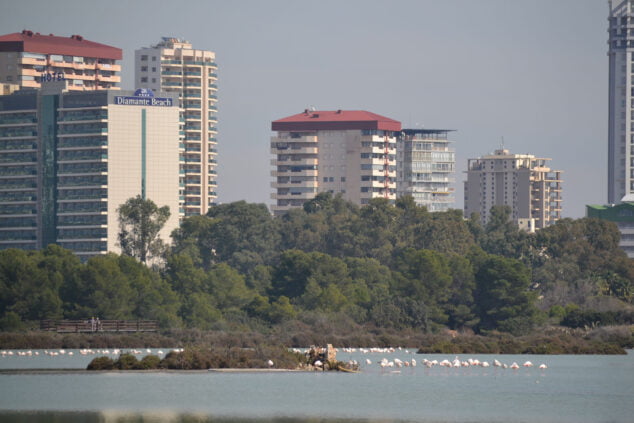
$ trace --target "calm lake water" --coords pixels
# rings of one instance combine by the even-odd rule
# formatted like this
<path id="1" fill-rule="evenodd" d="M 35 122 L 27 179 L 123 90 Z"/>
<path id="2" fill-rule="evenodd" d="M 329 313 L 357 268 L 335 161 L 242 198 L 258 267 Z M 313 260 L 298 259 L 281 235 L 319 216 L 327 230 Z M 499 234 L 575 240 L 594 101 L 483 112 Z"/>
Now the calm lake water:
<path id="1" fill-rule="evenodd" d="M 0 373 L 0 421 L 5 422 L 197 422 L 298 421 L 317 422 L 352 421 L 468 422 L 634 422 L 634 352 L 624 356 L 565 356 L 461 355 L 462 361 L 471 358 L 492 362 L 495 358 L 505 363 L 532 361 L 536 367 L 515 370 L 490 367 L 447 368 L 438 366 L 428 369 L 422 366 L 400 368 L 398 373 L 380 368 L 377 364 L 384 356 L 390 360 L 454 359 L 454 355 L 418 355 L 397 351 L 393 353 L 338 353 L 339 360 L 355 359 L 362 364 L 362 372 L 357 374 L 330 372 L 326 373 L 284 372 L 223 373 L 217 372 L 157 372 L 153 373 L 111 372 L 101 373 L 57 371 Z M 94 356 L 81 356 L 75 350 L 73 356 L 0 356 L 0 369 L 52 368 L 83 369 Z M 543 363 L 549 367 L 541 371 L 536 366 Z"/>

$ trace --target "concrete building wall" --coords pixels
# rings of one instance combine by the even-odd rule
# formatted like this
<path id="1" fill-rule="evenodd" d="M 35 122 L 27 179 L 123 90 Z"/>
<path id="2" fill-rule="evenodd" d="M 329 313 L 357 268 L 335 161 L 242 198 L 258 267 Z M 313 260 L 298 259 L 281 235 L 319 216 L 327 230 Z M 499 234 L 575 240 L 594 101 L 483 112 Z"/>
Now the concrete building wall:
<path id="1" fill-rule="evenodd" d="M 211 51 L 196 49 L 187 41 L 175 38 L 164 37 L 161 42 L 153 46 L 139 49 L 135 53 L 135 79 L 137 87 L 148 88 L 157 91 L 173 93 L 178 95 L 181 109 L 181 137 L 184 145 L 180 152 L 181 160 L 181 194 L 182 198 L 180 210 L 181 217 L 206 214 L 210 206 L 217 201 L 217 67 L 215 61 L 215 53 Z"/>
<path id="2" fill-rule="evenodd" d="M 521 155 L 511 154 L 506 150 L 496 150 L 494 154 L 477 159 L 470 159 L 468 163 L 467 178 L 465 185 L 465 198 L 464 211 L 465 217 L 469 217 L 474 212 L 480 213 L 482 223 L 486 224 L 490 217 L 490 209 L 494 206 L 507 205 L 511 210 L 511 218 L 516 222 L 525 222 L 529 219 L 534 219 L 536 228 L 541 229 L 557 221 L 561 216 L 561 172 L 552 170 L 545 166 L 546 159 L 528 155 Z"/>
<path id="3" fill-rule="evenodd" d="M 609 6 L 608 53 L 609 67 L 608 122 L 608 203 L 613 204 L 620 203 L 623 197 L 634 192 L 634 126 L 632 85 L 634 77 L 634 68 L 632 62 L 634 50 L 634 32 L 630 29 L 634 23 L 634 2 L 630 0 L 609 0 Z"/>
<path id="4" fill-rule="evenodd" d="M 108 187 L 109 191 L 108 202 L 108 251 L 120 252 L 117 242 L 119 224 L 117 208 L 131 198 L 142 194 L 144 178 L 145 180 L 145 197 L 153 202 L 159 207 L 170 206 L 171 216 L 160 235 L 164 242 L 169 243 L 171 232 L 178 227 L 179 190 L 178 127 L 178 108 L 144 108 L 122 105 L 109 105 L 108 163 Z M 143 115 L 145 111 L 145 149 L 142 144 L 143 134 Z M 143 174 L 143 162 L 145 161 L 145 178 Z"/>

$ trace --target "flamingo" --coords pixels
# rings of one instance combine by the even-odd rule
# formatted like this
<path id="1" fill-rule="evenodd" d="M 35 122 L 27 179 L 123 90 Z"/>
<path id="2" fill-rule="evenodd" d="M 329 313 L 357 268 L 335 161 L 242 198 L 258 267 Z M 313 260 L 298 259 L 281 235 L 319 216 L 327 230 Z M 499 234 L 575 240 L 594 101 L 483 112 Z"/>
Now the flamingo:
<path id="1" fill-rule="evenodd" d="M 547 365 L 543 363 L 541 365 L 540 363 L 539 369 L 547 369 Z"/>
<path id="2" fill-rule="evenodd" d="M 510 367 L 512 369 L 519 369 L 519 365 L 515 362 L 513 362 Z"/>
<path id="3" fill-rule="evenodd" d="M 269 368 L 272 368 L 274 366 L 274 362 L 273 361 L 269 359 L 267 363 Z"/>
<path id="4" fill-rule="evenodd" d="M 533 367 L 533 365 L 531 361 L 527 361 L 522 365 L 525 367 Z"/>

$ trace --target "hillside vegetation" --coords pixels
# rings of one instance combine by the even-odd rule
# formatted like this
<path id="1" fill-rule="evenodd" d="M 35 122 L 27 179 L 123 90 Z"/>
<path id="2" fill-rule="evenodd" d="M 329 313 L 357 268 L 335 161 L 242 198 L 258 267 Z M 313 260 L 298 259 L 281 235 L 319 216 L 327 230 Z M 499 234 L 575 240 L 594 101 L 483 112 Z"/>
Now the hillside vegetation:
<path id="1" fill-rule="evenodd" d="M 0 329 L 7 331 L 33 329 L 41 319 L 85 319 L 95 315 L 103 319 L 157 319 L 163 329 L 185 328 L 270 333 L 281 327 L 301 333 L 322 330 L 336 333 L 338 326 L 356 327 L 358 331 L 425 334 L 438 333 L 446 329 L 483 335 L 493 331 L 522 335 L 551 324 L 575 328 L 633 324 L 634 264 L 618 247 L 619 232 L 613 223 L 592 219 L 565 219 L 535 234 L 526 234 L 509 221 L 508 208 L 493 208 L 491 222 L 483 228 L 477 215 L 466 221 L 459 210 L 431 214 L 407 197 L 392 205 L 382 199 L 373 200 L 361 208 L 329 194 L 320 194 L 313 200 L 277 219 L 271 216 L 265 205 L 239 202 L 215 206 L 206 216 L 188 217 L 173 235 L 174 243 L 159 266 L 149 268 L 129 256 L 110 254 L 93 258 L 83 263 L 68 250 L 52 245 L 41 251 L 0 250 Z"/>

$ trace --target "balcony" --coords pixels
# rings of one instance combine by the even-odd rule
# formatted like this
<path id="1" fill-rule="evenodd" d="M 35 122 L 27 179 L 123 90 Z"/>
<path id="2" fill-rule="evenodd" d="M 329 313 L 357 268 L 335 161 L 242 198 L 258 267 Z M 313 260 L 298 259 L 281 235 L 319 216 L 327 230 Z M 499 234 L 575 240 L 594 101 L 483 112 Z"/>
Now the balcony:
<path id="1" fill-rule="evenodd" d="M 74 64 L 73 62 L 57 61 L 52 61 L 52 60 L 49 62 L 49 66 L 61 68 L 74 68 Z"/>
<path id="2" fill-rule="evenodd" d="M 297 181 L 287 180 L 289 181 L 281 182 L 274 181 L 270 183 L 272 188 L 288 188 L 286 189 L 295 188 L 312 188 L 317 189 L 319 185 L 316 180 L 310 181 Z"/>
<path id="3" fill-rule="evenodd" d="M 272 147 L 270 151 L 274 154 L 318 154 L 318 147 L 297 147 L 293 146 L 285 147 L 281 147 Z"/>
<path id="4" fill-rule="evenodd" d="M 120 72 L 121 70 L 121 66 L 117 64 L 116 64 L 97 63 L 96 68 L 97 69 L 102 70 L 106 70 L 116 72 Z"/>
<path id="5" fill-rule="evenodd" d="M 284 136 L 275 136 L 270 139 L 273 141 L 289 142 L 306 143 L 317 143 L 319 138 L 315 135 L 306 135 L 302 136 L 298 135 L 286 135 Z"/>
<path id="6" fill-rule="evenodd" d="M 18 64 L 27 65 L 47 66 L 47 62 L 46 59 L 40 59 L 27 57 L 23 57 L 18 59 Z"/>
<path id="7" fill-rule="evenodd" d="M 98 81 L 107 82 L 120 82 L 121 80 L 119 76 L 111 76 L 97 75 L 96 78 Z"/>
<path id="8" fill-rule="evenodd" d="M 271 164 L 275 166 L 299 166 L 303 165 L 318 166 L 318 158 L 306 158 L 288 157 L 278 159 L 272 159 Z"/>
<path id="9" fill-rule="evenodd" d="M 21 85 L 25 87 L 29 87 L 38 88 L 41 86 L 40 82 L 39 82 L 35 80 L 26 80 L 21 82 Z"/>

